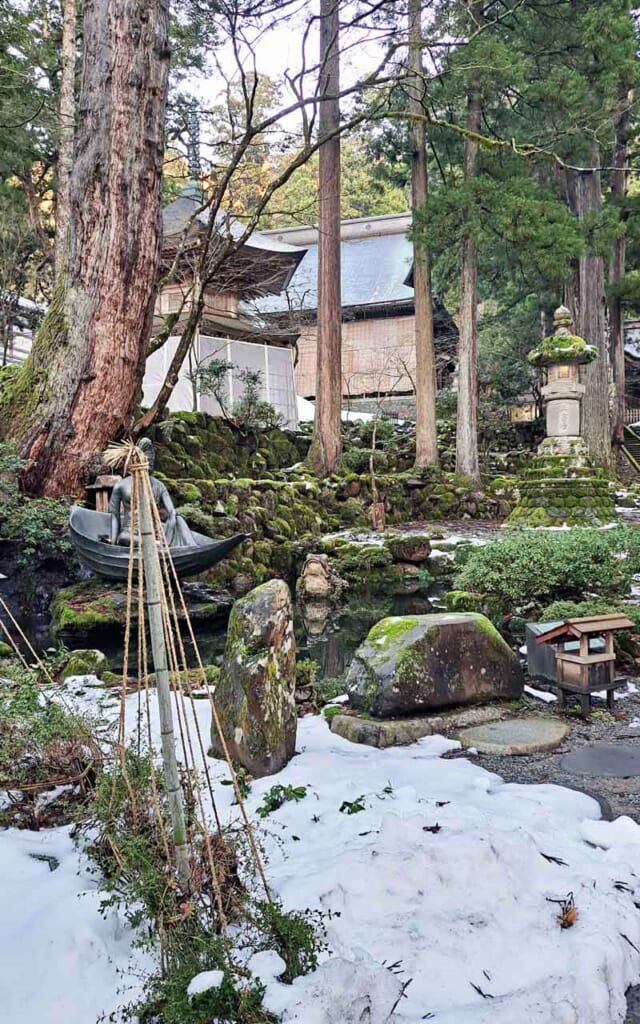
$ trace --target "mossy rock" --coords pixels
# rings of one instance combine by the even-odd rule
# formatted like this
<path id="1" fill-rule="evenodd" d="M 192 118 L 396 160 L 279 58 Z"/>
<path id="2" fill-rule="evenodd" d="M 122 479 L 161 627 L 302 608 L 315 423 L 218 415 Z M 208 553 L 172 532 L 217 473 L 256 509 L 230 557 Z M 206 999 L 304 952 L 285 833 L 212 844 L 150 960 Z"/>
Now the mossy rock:
<path id="1" fill-rule="evenodd" d="M 14 657 L 15 653 L 12 647 L 8 644 L 0 640 L 0 658 Z"/>
<path id="2" fill-rule="evenodd" d="M 229 623 L 225 653 L 216 692 L 216 703 L 221 729 L 232 758 L 257 777 L 279 772 L 294 754 L 297 719 L 295 699 L 295 648 L 290 593 L 284 581 L 276 580 L 262 585 L 235 603 Z M 212 750 L 218 754 L 222 753 L 221 740 L 214 722 L 211 733 Z"/>
<path id="3" fill-rule="evenodd" d="M 105 673 L 109 671 L 109 663 L 104 653 L 97 649 L 77 649 L 71 651 L 68 659 L 61 671 L 61 678 L 91 675 L 100 679 L 104 678 Z"/>
<path id="4" fill-rule="evenodd" d="M 125 588 L 110 587 L 98 581 L 90 581 L 76 584 L 58 591 L 54 597 L 50 609 L 52 634 L 57 635 L 86 635 L 93 631 L 115 627 L 120 627 L 124 624 L 126 600 Z"/>
<path id="5" fill-rule="evenodd" d="M 385 545 L 391 554 L 394 561 L 400 562 L 423 563 L 431 553 L 431 539 L 429 534 L 411 533 L 409 534 L 385 538 Z"/>
<path id="6" fill-rule="evenodd" d="M 374 545 L 346 543 L 339 547 L 337 551 L 336 570 L 346 578 L 353 574 L 359 574 L 374 568 L 383 568 L 391 565 L 393 559 L 390 551 L 384 545 Z"/>
<path id="7" fill-rule="evenodd" d="M 484 598 L 483 594 L 468 591 L 452 590 L 444 595 L 444 602 L 448 611 L 457 612 L 475 612 L 482 613 L 484 610 L 483 606 Z"/>
<path id="8" fill-rule="evenodd" d="M 446 613 L 385 618 L 371 629 L 364 644 L 357 650 L 346 678 L 346 689 L 353 707 L 378 717 L 392 717 L 418 713 L 440 708 L 497 699 L 513 699 L 521 696 L 524 680 L 519 661 L 489 620 L 480 614 Z"/>

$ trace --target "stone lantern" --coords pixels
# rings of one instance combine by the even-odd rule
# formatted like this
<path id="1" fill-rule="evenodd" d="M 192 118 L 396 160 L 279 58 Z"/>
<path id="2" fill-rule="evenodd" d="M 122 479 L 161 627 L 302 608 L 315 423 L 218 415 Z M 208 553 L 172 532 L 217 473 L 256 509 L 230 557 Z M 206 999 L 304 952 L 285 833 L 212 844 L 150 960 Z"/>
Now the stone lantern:
<path id="1" fill-rule="evenodd" d="M 598 355 L 597 348 L 572 333 L 571 311 L 561 305 L 554 314 L 554 333 L 543 340 L 529 355 L 529 361 L 535 366 L 547 368 L 547 382 L 542 391 L 546 409 L 546 437 L 539 446 L 537 454 L 525 469 L 519 484 L 519 498 L 507 521 L 509 525 L 533 527 L 552 527 L 578 525 L 597 526 L 612 522 L 616 517 L 607 474 L 592 464 L 583 438 L 581 408 L 586 386 L 578 381 L 579 366 L 593 361 Z"/>
<path id="2" fill-rule="evenodd" d="M 580 337 L 572 333 L 572 320 L 570 312 L 565 306 L 560 306 L 554 313 L 554 334 L 542 340 L 537 348 L 529 354 L 529 361 L 535 366 L 547 367 L 547 384 L 542 390 L 546 408 L 546 437 L 539 448 L 540 454 L 586 455 L 587 450 L 582 437 L 581 404 L 586 387 L 578 380 L 578 366 L 595 360 L 598 354 L 596 347 L 588 344 Z"/>

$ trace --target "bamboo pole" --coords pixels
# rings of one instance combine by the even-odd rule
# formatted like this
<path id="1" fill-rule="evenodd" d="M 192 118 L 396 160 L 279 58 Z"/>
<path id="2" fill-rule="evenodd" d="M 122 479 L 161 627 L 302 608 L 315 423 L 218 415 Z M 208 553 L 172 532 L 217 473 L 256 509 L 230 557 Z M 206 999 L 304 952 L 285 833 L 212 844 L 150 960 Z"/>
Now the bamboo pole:
<path id="1" fill-rule="evenodd" d="M 160 718 L 162 755 L 178 882 L 183 892 L 190 892 L 191 878 L 183 795 L 177 765 L 170 685 L 161 601 L 162 578 L 158 551 L 154 529 L 151 502 L 153 500 L 147 466 L 132 465 L 132 473 L 138 475 L 137 487 L 140 519 L 141 547 L 141 557 L 146 587 L 146 601 Z"/>

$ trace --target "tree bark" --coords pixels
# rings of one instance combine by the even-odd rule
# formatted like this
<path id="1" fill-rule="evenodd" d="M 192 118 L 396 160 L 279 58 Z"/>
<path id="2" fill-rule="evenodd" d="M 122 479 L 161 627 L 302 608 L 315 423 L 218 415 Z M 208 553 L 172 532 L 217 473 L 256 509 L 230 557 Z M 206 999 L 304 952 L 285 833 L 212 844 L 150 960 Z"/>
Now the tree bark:
<path id="1" fill-rule="evenodd" d="M 468 476 L 477 486 L 480 482 L 477 419 L 478 393 L 477 364 L 478 339 L 477 332 L 477 242 L 469 230 L 463 237 L 461 248 L 459 335 L 458 348 L 458 386 L 456 448 L 456 472 Z M 479 133 L 481 124 L 481 99 L 478 70 L 472 69 L 469 74 L 466 121 L 469 132 Z M 475 178 L 477 168 L 478 142 L 474 137 L 466 136 L 464 150 L 464 176 L 467 183 Z M 480 25 L 483 17 L 483 0 L 474 0 L 471 9 L 471 27 L 472 31 Z"/>
<path id="2" fill-rule="evenodd" d="M 415 384 L 416 398 L 416 467 L 420 468 L 438 464 L 438 455 L 436 425 L 436 372 L 429 256 L 428 248 L 416 240 L 416 211 L 424 209 L 428 198 L 427 137 L 423 104 L 424 82 L 422 57 L 421 0 L 409 0 L 409 59 L 410 69 L 408 91 L 409 114 L 416 115 L 412 121 L 411 187 L 411 200 L 414 233 L 413 248 L 416 366 Z"/>
<path id="3" fill-rule="evenodd" d="M 595 462 L 605 467 L 611 466 L 611 434 L 609 400 L 609 364 L 607 340 L 605 328 L 604 289 L 604 266 L 602 257 L 587 249 L 579 259 L 569 298 L 577 333 L 589 343 L 598 347 L 599 358 L 582 369 L 581 377 L 586 387 L 582 408 L 583 434 L 591 455 Z M 571 210 L 582 221 L 589 213 L 599 211 L 602 204 L 599 147 L 595 141 L 592 148 L 591 171 L 582 172 L 569 170 L 567 174 L 568 197 Z"/>
<path id="4" fill-rule="evenodd" d="M 613 376 L 615 387 L 615 399 L 613 423 L 613 443 L 618 449 L 624 441 L 625 383 L 624 327 L 623 306 L 621 296 L 612 295 L 609 302 L 610 327 L 611 335 L 610 342 Z M 613 117 L 615 134 L 613 157 L 613 169 L 610 179 L 611 194 L 622 204 L 627 191 L 628 163 L 628 135 L 630 115 L 629 89 L 623 84 L 616 100 Z M 612 284 L 624 277 L 626 257 L 625 234 L 621 231 L 614 241 L 609 278 Z M 620 220 L 626 219 L 623 212 Z"/>
<path id="5" fill-rule="evenodd" d="M 61 68 L 57 163 L 56 171 L 57 183 L 55 211 L 55 222 L 56 226 L 54 267 L 56 276 L 63 272 L 66 263 L 70 210 L 70 196 L 75 120 L 75 78 L 76 56 L 76 0 L 65 0 L 64 7 L 61 53 Z"/>
<path id="6" fill-rule="evenodd" d="M 144 370 L 146 349 L 152 326 L 154 291 L 160 244 L 160 189 L 169 58 L 168 39 L 169 0 L 86 0 L 84 7 L 84 47 L 77 136 L 71 186 L 68 268 L 57 279 L 50 307 L 18 379 L 0 397 L 0 436 L 13 436 L 26 463 L 22 483 L 31 492 L 52 495 L 75 492 L 81 487 L 84 459 L 129 428 Z"/>
<path id="7" fill-rule="evenodd" d="M 331 474 L 336 468 L 342 452 L 341 425 L 342 385 L 341 332 L 340 233 L 340 171 L 339 46 L 339 0 L 320 0 L 320 42 L 319 135 L 328 139 L 319 147 L 319 237 L 318 260 L 318 313 L 315 416 L 313 437 L 307 461 L 310 467 L 322 475 Z"/>

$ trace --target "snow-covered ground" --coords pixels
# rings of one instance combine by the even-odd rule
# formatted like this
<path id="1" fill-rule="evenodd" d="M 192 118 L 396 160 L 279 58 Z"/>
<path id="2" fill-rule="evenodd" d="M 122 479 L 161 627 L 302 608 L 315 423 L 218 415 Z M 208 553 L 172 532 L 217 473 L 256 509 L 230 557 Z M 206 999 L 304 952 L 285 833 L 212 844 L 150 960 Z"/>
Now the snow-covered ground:
<path id="1" fill-rule="evenodd" d="M 510 785 L 463 759 L 441 759 L 456 744 L 433 736 L 408 747 L 380 750 L 356 745 L 331 734 L 323 718 L 311 717 L 299 721 L 297 755 L 281 774 L 255 782 L 246 804 L 252 816 L 273 783 L 307 786 L 306 799 L 287 804 L 256 825 L 265 840 L 268 878 L 287 909 L 321 908 L 332 913 L 327 923 L 331 955 L 318 971 L 288 987 L 268 980 L 266 1004 L 296 1024 L 417 1024 L 425 1019 L 445 1024 L 611 1024 L 625 1020 L 625 988 L 640 979 L 640 885 L 636 873 L 640 859 L 640 827 L 628 819 L 603 823 L 598 804 L 588 796 L 558 787 Z M 47 832 L 0 831 L 0 1018 L 4 1024 L 91 1024 L 139 992 L 142 963 L 131 955 L 131 933 L 115 910 L 100 916 L 97 881 L 63 828 Z M 579 914 L 573 927 L 563 930 L 557 920 L 557 903 L 572 891 Z M 220 810 L 233 817 L 230 787 L 218 787 Z M 206 734 L 210 723 L 208 703 L 197 701 L 197 713 Z M 341 804 L 363 797 L 364 811 L 341 814 Z M 31 854 L 55 856 L 60 866 L 36 859 Z M 212 762 L 217 780 L 227 774 L 220 762 Z M 87 691 L 83 701 L 91 705 L 100 691 Z M 402 983 L 411 980 L 391 1017 Z M 135 721 L 135 697 L 131 698 L 131 721 Z"/>

